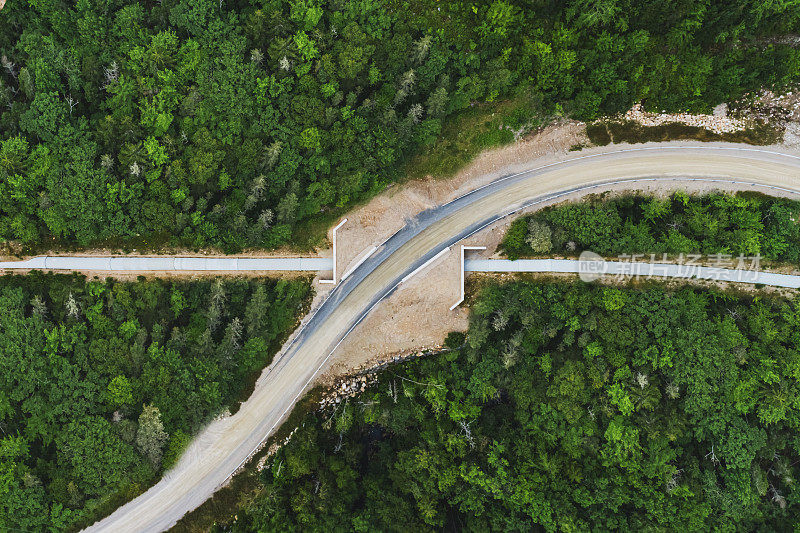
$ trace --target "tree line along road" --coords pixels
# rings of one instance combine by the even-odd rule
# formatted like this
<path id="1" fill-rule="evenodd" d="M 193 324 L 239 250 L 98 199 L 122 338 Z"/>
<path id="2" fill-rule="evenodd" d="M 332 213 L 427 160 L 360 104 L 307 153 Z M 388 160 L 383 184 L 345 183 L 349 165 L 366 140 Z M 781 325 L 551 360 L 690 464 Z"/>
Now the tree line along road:
<path id="1" fill-rule="evenodd" d="M 726 189 L 771 191 L 784 195 L 800 194 L 800 155 L 790 151 L 726 144 L 663 143 L 629 148 L 608 147 L 581 152 L 569 158 L 498 179 L 453 201 L 422 213 L 389 239 L 367 260 L 335 288 L 263 374 L 250 397 L 235 415 L 212 423 L 195 439 L 179 462 L 158 484 L 91 527 L 87 531 L 161 531 L 169 528 L 186 513 L 203 503 L 242 465 L 281 422 L 330 358 L 335 348 L 377 303 L 393 292 L 402 278 L 444 249 L 513 212 L 555 198 L 583 192 L 600 192 L 604 189 L 629 183 L 632 188 L 641 187 L 641 182 L 655 180 L 664 188 L 681 188 L 691 179 L 723 183 Z"/>

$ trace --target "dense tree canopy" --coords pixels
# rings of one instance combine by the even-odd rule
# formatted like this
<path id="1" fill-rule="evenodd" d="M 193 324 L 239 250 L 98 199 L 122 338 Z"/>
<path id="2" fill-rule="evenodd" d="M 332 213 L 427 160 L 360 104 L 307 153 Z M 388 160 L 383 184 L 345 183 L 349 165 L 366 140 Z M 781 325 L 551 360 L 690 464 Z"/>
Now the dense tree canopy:
<path id="1" fill-rule="evenodd" d="M 496 531 L 673 531 L 792 530 L 800 513 L 800 328 L 800 304 L 776 298 L 746 297 L 692 288 L 670 291 L 659 287 L 623 288 L 581 284 L 516 282 L 485 287 L 475 303 L 468 335 L 452 334 L 447 341 L 452 350 L 385 370 L 377 384 L 333 409 L 307 416 L 290 441 L 269 462 L 256 497 L 245 499 L 224 531 L 424 531 L 441 530 Z"/>
<path id="2" fill-rule="evenodd" d="M 0 277 L 0 476 L 0 530 L 60 530 L 92 519 L 142 490 L 176 459 L 192 434 L 211 417 L 235 404 L 256 372 L 264 367 L 307 303 L 309 284 L 304 281 L 245 280 L 180 282 L 150 281 L 106 283 L 70 276 L 33 274 L 29 276 Z"/>
<path id="3" fill-rule="evenodd" d="M 564 111 L 581 119 L 623 110 L 640 99 L 650 108 L 702 109 L 762 87 L 783 86 L 798 79 L 800 53 L 779 38 L 800 31 L 800 11 L 795 2 L 575 0 L 569 2 L 502 0 L 471 2 L 427 0 L 331 0 L 229 0 L 90 1 L 10 0 L 0 12 L 0 240 L 36 243 L 44 237 L 85 245 L 104 239 L 169 238 L 172 244 L 270 247 L 288 241 L 296 223 L 328 209 L 345 206 L 393 180 L 403 159 L 438 136 L 444 118 L 477 102 L 491 101 L 521 92 L 534 96 L 545 112 Z"/>
<path id="4" fill-rule="evenodd" d="M 667 198 L 629 194 L 611 197 L 600 196 L 547 208 L 513 222 L 501 244 L 510 257 L 557 254 L 577 254 L 586 249 L 605 256 L 640 253 L 649 254 L 705 254 L 709 260 L 714 256 L 761 256 L 766 260 L 796 263 L 800 260 L 800 201 L 750 194 L 733 195 L 717 193 L 700 196 L 678 192 Z"/>

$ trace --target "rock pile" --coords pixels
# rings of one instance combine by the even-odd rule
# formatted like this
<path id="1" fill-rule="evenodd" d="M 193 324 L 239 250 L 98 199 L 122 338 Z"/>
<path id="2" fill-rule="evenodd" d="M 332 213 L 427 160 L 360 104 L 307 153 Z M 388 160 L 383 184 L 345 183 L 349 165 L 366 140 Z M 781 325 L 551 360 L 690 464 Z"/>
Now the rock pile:
<path id="1" fill-rule="evenodd" d="M 632 121 L 644 126 L 658 126 L 673 123 L 679 123 L 691 126 L 701 127 L 717 134 L 730 133 L 740 131 L 747 129 L 747 123 L 743 120 L 736 119 L 725 116 L 706 115 L 705 114 L 695 115 L 687 113 L 671 114 L 663 113 L 659 114 L 647 112 L 643 110 L 640 104 L 637 104 L 622 117 L 626 120 Z"/>
<path id="2" fill-rule="evenodd" d="M 786 145 L 793 148 L 800 148 L 800 124 L 794 122 L 787 125 L 784 131 L 783 142 Z"/>
<path id="3" fill-rule="evenodd" d="M 409 354 L 399 354 L 387 360 L 379 362 L 358 370 L 356 373 L 342 379 L 332 386 L 319 402 L 319 410 L 323 410 L 328 407 L 335 406 L 342 402 L 345 399 L 361 393 L 370 385 L 374 384 L 378 379 L 378 373 L 389 366 L 420 357 L 429 355 L 440 352 L 444 347 L 438 345 L 425 350 L 413 352 Z"/>
<path id="4" fill-rule="evenodd" d="M 319 409 L 323 410 L 328 407 L 337 405 L 347 398 L 352 397 L 364 391 L 370 385 L 377 381 L 377 374 L 373 372 L 346 377 L 330 389 L 328 394 L 324 395 L 319 404 Z"/>
<path id="5" fill-rule="evenodd" d="M 746 95 L 743 99 L 748 102 L 748 107 L 747 112 L 755 118 L 777 124 L 783 124 L 794 121 L 795 122 L 800 121 L 800 87 L 793 90 L 782 93 L 775 93 L 769 90 L 762 90 L 755 94 Z"/>

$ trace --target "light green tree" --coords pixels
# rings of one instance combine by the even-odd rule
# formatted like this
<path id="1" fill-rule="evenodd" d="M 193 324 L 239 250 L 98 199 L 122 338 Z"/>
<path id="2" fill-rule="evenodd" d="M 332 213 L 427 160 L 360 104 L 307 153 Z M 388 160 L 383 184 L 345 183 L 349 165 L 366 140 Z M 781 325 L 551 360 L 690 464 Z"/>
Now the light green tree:
<path id="1" fill-rule="evenodd" d="M 127 377 L 120 375 L 112 379 L 107 388 L 110 403 L 117 407 L 129 405 L 133 402 L 133 394 L 131 384 Z"/>
<path id="2" fill-rule="evenodd" d="M 528 226 L 528 232 L 526 238 L 526 242 L 532 249 L 536 253 L 546 253 L 551 251 L 552 247 L 552 229 L 547 225 L 534 219 L 530 219 Z"/>
<path id="3" fill-rule="evenodd" d="M 164 429 L 159 409 L 155 406 L 151 405 L 145 405 L 139 419 L 139 425 L 136 437 L 136 443 L 139 450 L 145 456 L 155 465 L 159 465 L 161 461 L 164 446 L 167 441 L 169 436 Z"/>

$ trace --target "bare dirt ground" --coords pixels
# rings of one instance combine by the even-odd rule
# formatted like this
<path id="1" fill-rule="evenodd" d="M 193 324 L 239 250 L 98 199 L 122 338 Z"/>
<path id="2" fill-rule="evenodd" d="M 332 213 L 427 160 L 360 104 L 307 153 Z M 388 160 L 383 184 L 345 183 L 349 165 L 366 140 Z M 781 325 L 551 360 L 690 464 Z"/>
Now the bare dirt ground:
<path id="1" fill-rule="evenodd" d="M 440 347 L 449 331 L 463 331 L 467 329 L 468 310 L 461 306 L 450 312 L 449 307 L 456 302 L 460 295 L 460 249 L 453 247 L 450 251 L 400 286 L 397 291 L 377 306 L 338 347 L 331 366 L 321 379 L 322 384 L 329 385 L 339 377 L 371 367 L 397 356 L 403 356 L 413 352 Z"/>

